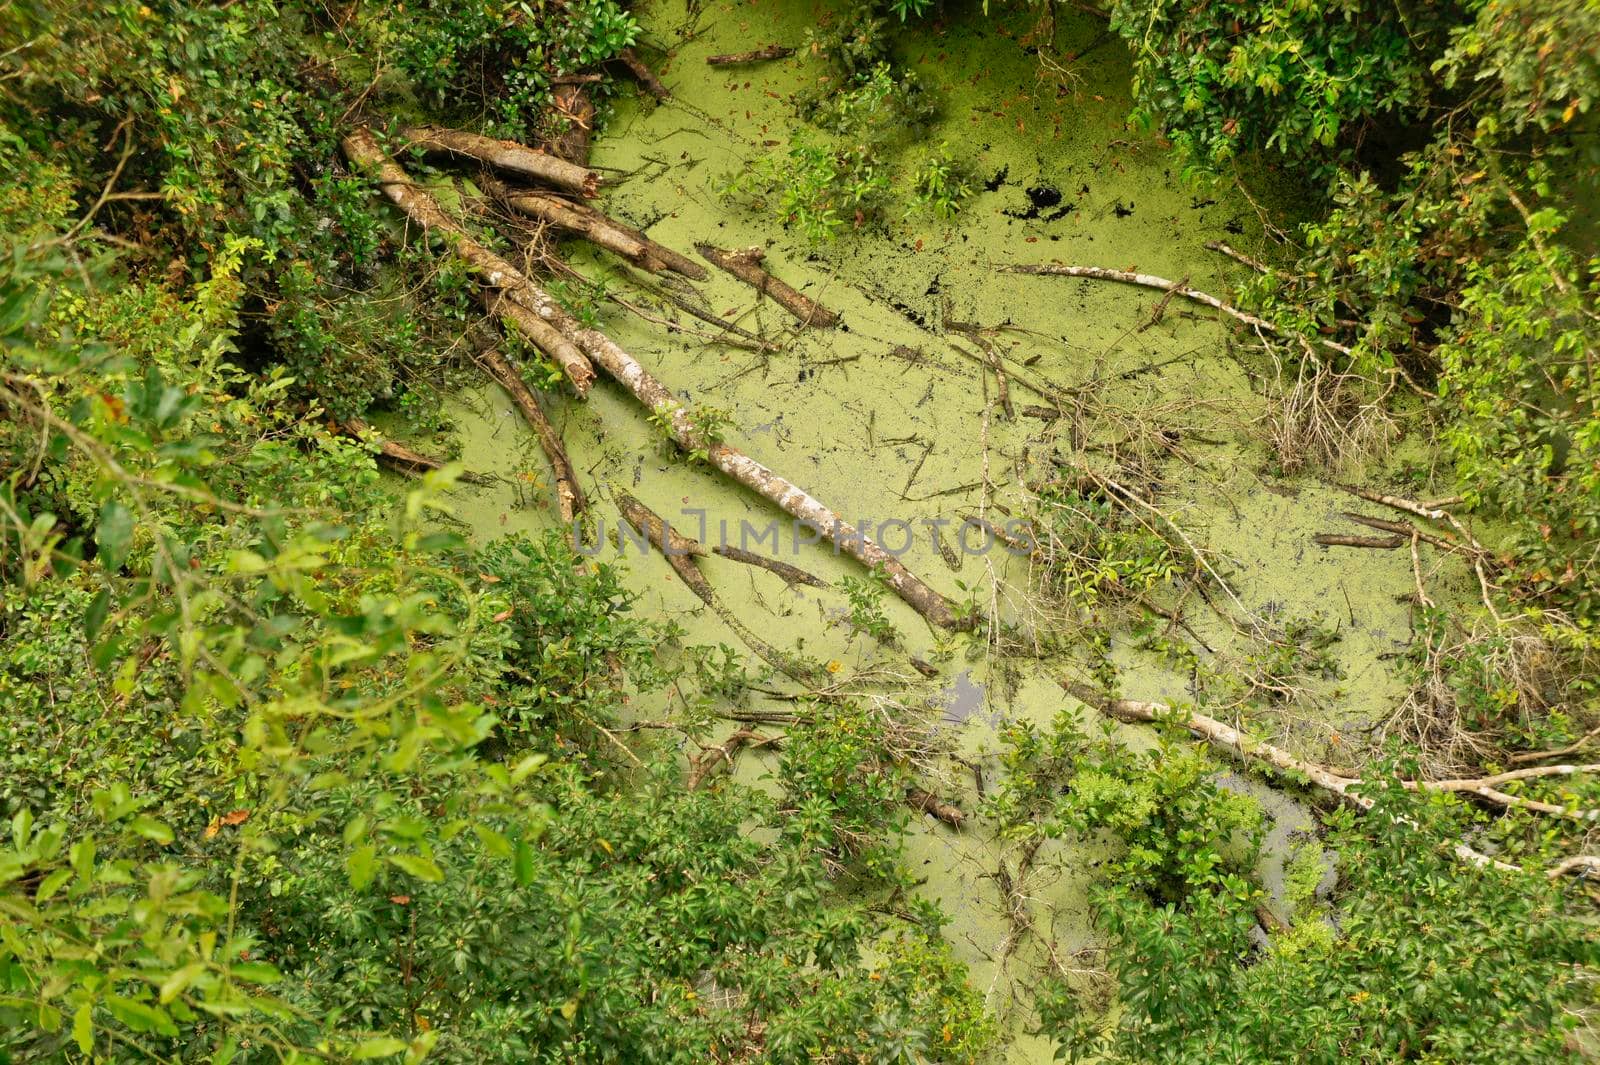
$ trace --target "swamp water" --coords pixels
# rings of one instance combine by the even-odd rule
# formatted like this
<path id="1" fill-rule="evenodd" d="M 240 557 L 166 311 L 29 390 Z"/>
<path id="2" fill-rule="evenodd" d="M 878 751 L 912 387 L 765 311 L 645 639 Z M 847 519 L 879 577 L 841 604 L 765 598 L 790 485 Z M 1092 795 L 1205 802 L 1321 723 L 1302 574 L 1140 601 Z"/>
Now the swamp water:
<path id="1" fill-rule="evenodd" d="M 776 556 L 832 583 L 832 588 L 791 587 L 767 571 L 711 556 L 700 566 L 726 608 L 770 645 L 838 666 L 837 683 L 860 677 L 948 730 L 958 757 L 931 786 L 969 812 L 979 809 L 978 776 L 994 786 L 997 723 L 1022 718 L 1043 726 L 1072 701 L 1059 682 L 1088 679 L 1086 655 L 1069 639 L 1038 645 L 1028 635 L 1062 630 L 1027 594 L 1029 562 L 1003 550 L 945 558 L 922 522 L 1022 514 L 1022 484 L 1052 477 L 1051 453 L 1071 449 L 1069 420 L 1020 416 L 1042 398 L 1012 376 L 1013 420 L 1003 417 L 993 376 L 972 357 L 978 342 L 945 321 L 1012 327 L 986 336 L 1018 371 L 1167 428 L 1182 445 L 1159 464 L 1159 509 L 1205 552 L 1238 600 L 1231 609 L 1270 618 L 1311 618 L 1339 631 L 1331 650 L 1343 672 L 1283 713 L 1283 728 L 1328 732 L 1379 717 L 1400 692 L 1385 659 L 1407 640 L 1410 560 L 1403 551 L 1328 551 L 1310 543 L 1315 531 L 1343 531 L 1351 497 L 1310 478 L 1280 479 L 1254 425 L 1264 412 L 1249 375 L 1261 370 L 1208 310 L 1174 300 L 1146 329 L 1162 293 L 1101 281 L 1002 274 L 1000 265 L 1057 261 L 1152 273 L 1224 295 L 1247 269 L 1203 246 L 1214 239 L 1262 255 L 1261 214 L 1242 192 L 1186 183 L 1159 142 L 1127 127 L 1129 66 L 1124 46 L 1095 19 L 1064 20 L 1056 36 L 1071 77 L 1045 74 L 1028 42 L 1032 13 L 984 19 L 971 4 L 950 21 L 913 35 L 901 58 L 920 74 L 941 110 L 933 128 L 903 148 L 913 162 L 942 141 L 974 176 L 974 193 L 950 221 L 913 213 L 820 246 L 721 196 L 728 177 L 788 143 L 798 94 L 826 89 L 824 64 L 808 55 L 748 66 L 709 68 L 704 57 L 777 43 L 801 46 L 825 4 L 641 4 L 647 43 L 673 55 L 659 71 L 674 95 L 667 103 L 625 98 L 594 146 L 593 165 L 619 175 L 599 205 L 671 248 L 765 246 L 771 271 L 842 316 L 840 329 L 799 332 L 780 307 L 719 270 L 698 287 L 711 311 L 779 345 L 767 354 L 706 342 L 602 304 L 600 326 L 687 403 L 728 411 L 727 441 L 799 484 L 850 522 L 906 521 L 914 534 L 902 562 L 937 589 L 1019 626 L 1021 647 L 998 653 L 984 625 L 971 635 L 940 634 L 891 594 L 882 604 L 903 645 L 896 650 L 851 629 L 840 581 L 866 572 L 826 543 L 793 549 L 787 516 L 705 467 L 672 455 L 633 397 L 603 378 L 586 404 L 558 401 L 550 408 L 599 517 L 616 527 L 615 488 L 631 493 L 692 536 L 706 513 L 706 539 L 739 544 L 740 523 L 785 530 Z M 959 832 L 921 816 L 912 830 L 906 862 L 953 919 L 946 933 L 1008 1032 L 1007 1061 L 1050 1061 L 1050 1042 L 1027 1034 L 1029 993 L 1047 961 L 1044 936 L 1062 959 L 1094 943 L 1084 896 L 1094 850 L 1049 840 L 1027 881 L 1035 934 L 1015 937 L 994 874 L 1008 848 L 977 818 Z M 453 412 L 468 469 L 494 478 L 456 491 L 455 510 L 479 539 L 554 525 L 548 463 L 505 395 L 488 387 L 456 396 Z M 644 613 L 678 622 L 690 644 L 728 644 L 761 668 L 736 634 L 681 583 L 662 558 L 628 547 L 626 565 Z M 1124 623 L 1110 641 L 1123 695 L 1142 700 L 1183 699 L 1191 678 L 1157 653 L 1138 650 Z M 1260 799 L 1272 820 L 1267 881 L 1279 880 L 1289 838 L 1310 826 L 1305 810 L 1262 785 L 1228 778 Z M 631 302 L 702 332 L 712 328 L 632 289 L 613 262 L 568 243 L 569 261 Z M 1195 600 L 1183 609 L 1202 659 L 1228 654 L 1236 633 Z M 736 772 L 756 784 L 767 773 L 766 755 L 747 751 Z M 1127 743 L 1153 743 L 1149 729 L 1122 728 Z M 909 657 L 936 665 L 937 677 L 920 676 Z M 749 707 L 784 706 L 751 694 Z"/>

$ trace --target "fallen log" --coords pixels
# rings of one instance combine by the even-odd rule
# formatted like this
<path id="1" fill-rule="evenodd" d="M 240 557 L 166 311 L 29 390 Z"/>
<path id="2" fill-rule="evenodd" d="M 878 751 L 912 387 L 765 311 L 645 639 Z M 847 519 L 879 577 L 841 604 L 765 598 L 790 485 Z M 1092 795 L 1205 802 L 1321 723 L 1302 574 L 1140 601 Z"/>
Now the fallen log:
<path id="1" fill-rule="evenodd" d="M 740 65 L 786 58 L 796 53 L 794 48 L 774 44 L 766 47 L 749 51 L 708 56 L 705 63 L 712 66 L 721 66 Z"/>
<path id="2" fill-rule="evenodd" d="M 744 747 L 757 748 L 781 743 L 782 737 L 763 735 L 750 728 L 739 728 L 720 744 L 706 747 L 699 756 L 690 759 L 690 771 L 685 786 L 688 791 L 697 790 L 713 770 L 720 766 L 732 767 L 734 756 Z"/>
<path id="3" fill-rule="evenodd" d="M 535 433 L 551 465 L 555 479 L 558 508 L 564 522 L 570 523 L 587 509 L 587 500 L 559 435 L 518 372 L 501 353 L 491 348 L 478 353 L 476 358 L 480 366 L 505 390 Z"/>
<path id="4" fill-rule="evenodd" d="M 837 315 L 775 277 L 759 265 L 765 256 L 765 251 L 757 246 L 737 252 L 729 252 L 704 242 L 696 244 L 696 250 L 712 264 L 753 286 L 761 293 L 777 302 L 803 325 L 830 328 L 837 324 Z"/>
<path id="5" fill-rule="evenodd" d="M 1193 735 L 1244 760 L 1264 763 L 1277 771 L 1301 777 L 1360 811 L 1369 811 L 1376 805 L 1375 800 L 1355 790 L 1363 781 L 1298 758 L 1277 746 L 1250 738 L 1233 727 L 1208 716 L 1192 712 L 1182 715 L 1164 704 L 1105 698 L 1087 686 L 1063 682 L 1063 687 L 1081 701 L 1118 720 L 1126 722 L 1151 723 L 1172 722 L 1181 725 Z M 1520 770 L 1485 778 L 1438 781 L 1401 781 L 1408 790 L 1435 790 L 1471 794 L 1500 806 L 1522 808 L 1590 822 L 1600 817 L 1600 811 L 1581 811 L 1505 794 L 1495 785 L 1532 776 L 1600 771 L 1600 765 L 1542 767 L 1553 771 L 1542 775 L 1535 770 Z M 1456 856 L 1474 866 L 1521 873 L 1522 867 L 1498 860 L 1458 841 L 1452 849 Z M 1571 872 L 1600 868 L 1600 858 L 1568 858 L 1545 872 L 1551 878 Z"/>
<path id="6" fill-rule="evenodd" d="M 643 87 L 660 102 L 670 99 L 671 93 L 650 68 L 640 58 L 631 46 L 620 50 L 617 58 L 625 65 Z"/>
<path id="7" fill-rule="evenodd" d="M 724 544 L 712 548 L 714 554 L 728 559 L 768 570 L 779 576 L 789 585 L 802 584 L 822 588 L 831 586 L 827 582 L 797 567 L 763 555 Z"/>
<path id="8" fill-rule="evenodd" d="M 634 497 L 624 491 L 616 490 L 614 496 L 619 509 L 630 524 L 647 536 L 651 544 L 668 555 L 704 557 L 708 552 L 699 541 L 681 534 L 657 514 Z M 704 578 L 697 575 L 695 582 L 703 582 Z"/>
<path id="9" fill-rule="evenodd" d="M 961 828 L 965 819 L 964 812 L 952 804 L 941 799 L 933 793 L 916 786 L 907 786 L 906 801 L 914 809 L 932 816 L 938 820 L 954 828 Z"/>
<path id="10" fill-rule="evenodd" d="M 1397 535 L 1386 537 L 1379 537 L 1326 533 L 1318 533 L 1311 538 L 1315 544 L 1326 547 L 1339 546 L 1378 549 L 1396 549 L 1407 543 L 1407 538 Z"/>
<path id="11" fill-rule="evenodd" d="M 386 437 L 379 437 L 378 442 L 379 449 L 378 456 L 403 472 L 414 473 L 438 470 L 444 465 L 443 461 L 417 452 L 402 444 Z M 370 433 L 375 433 L 372 427 L 361 418 L 351 417 L 338 424 L 341 431 L 354 438 L 363 439 Z"/>
<path id="12" fill-rule="evenodd" d="M 689 453 L 705 455 L 708 464 L 768 500 L 871 569 L 880 567 L 894 592 L 930 622 L 945 629 L 969 629 L 975 618 L 959 613 L 948 600 L 909 571 L 898 560 L 803 489 L 730 446 L 720 442 L 703 440 L 682 404 L 630 354 L 597 330 L 585 329 L 574 334 L 577 342 L 597 366 L 630 391 L 648 412 L 667 415 L 668 428 L 678 446 Z"/>
<path id="13" fill-rule="evenodd" d="M 643 269 L 657 274 L 670 270 L 696 280 L 704 280 L 708 275 L 704 267 L 685 256 L 654 242 L 638 231 L 618 223 L 595 209 L 550 195 L 529 190 L 512 189 L 500 182 L 488 178 L 483 184 L 485 191 L 518 212 L 540 219 L 619 255 Z"/>
<path id="14" fill-rule="evenodd" d="M 489 291 L 484 295 L 492 310 L 502 314 L 560 366 L 581 398 L 586 396 L 595 371 L 579 349 L 559 329 L 557 319 L 564 314 L 552 299 L 508 261 L 477 241 L 449 216 L 430 193 L 413 183 L 404 170 L 386 153 L 369 128 L 361 127 L 347 134 L 340 143 L 349 161 L 357 167 L 376 174 L 381 191 L 412 220 L 428 230 L 444 235 L 455 254 L 472 268 Z M 510 308 L 520 308 L 530 315 Z"/>
<path id="15" fill-rule="evenodd" d="M 492 138 L 470 132 L 431 126 L 413 126 L 402 131 L 411 146 L 427 151 L 467 157 L 501 170 L 527 177 L 592 198 L 598 194 L 600 178 L 595 172 L 544 151 L 511 141 Z"/>
<path id="16" fill-rule="evenodd" d="M 1162 290 L 1211 307 L 1247 325 L 1281 336 L 1284 331 L 1274 323 L 1242 311 L 1203 291 L 1154 275 L 1089 266 L 1054 264 L 1014 264 L 1000 268 L 1004 272 L 1040 276 L 1062 276 L 1105 280 Z M 1351 349 L 1324 338 L 1316 338 L 1321 346 L 1346 356 L 1351 355 Z"/>

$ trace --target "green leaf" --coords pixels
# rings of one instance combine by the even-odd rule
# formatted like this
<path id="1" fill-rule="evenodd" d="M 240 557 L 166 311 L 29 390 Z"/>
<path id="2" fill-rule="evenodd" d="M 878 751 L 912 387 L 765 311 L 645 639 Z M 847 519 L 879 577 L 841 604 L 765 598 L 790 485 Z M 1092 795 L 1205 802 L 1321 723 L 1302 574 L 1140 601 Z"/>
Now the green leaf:
<path id="1" fill-rule="evenodd" d="M 126 558 L 131 542 L 133 530 L 133 517 L 128 508 L 116 499 L 110 499 L 102 506 L 96 533 L 96 541 L 103 566 L 109 571 L 118 570 Z"/>
<path id="2" fill-rule="evenodd" d="M 369 844 L 355 849 L 347 858 L 345 864 L 350 886 L 357 890 L 365 889 L 373 880 L 376 869 L 376 846 Z"/>
<path id="3" fill-rule="evenodd" d="M 230 966 L 228 972 L 234 978 L 258 984 L 268 984 L 277 982 L 282 979 L 282 975 L 273 965 L 263 962 L 245 962 Z"/>
<path id="4" fill-rule="evenodd" d="M 41 904 L 49 900 L 62 885 L 74 875 L 72 869 L 63 868 L 50 873 L 40 884 L 35 895 L 35 901 Z"/>
<path id="5" fill-rule="evenodd" d="M 165 1011 L 146 1003 L 112 994 L 107 994 L 105 1001 L 113 1016 L 134 1031 L 152 1031 L 171 1036 L 177 1036 L 177 1028 Z"/>
<path id="6" fill-rule="evenodd" d="M 368 1060 L 405 1052 L 409 1047 L 405 1041 L 391 1037 L 379 1037 L 365 1040 L 356 1046 L 351 1054 L 352 1060 Z"/>
<path id="7" fill-rule="evenodd" d="M 389 855 L 388 860 L 403 871 L 419 879 L 429 882 L 441 882 L 444 878 L 444 872 L 432 859 L 418 855 Z"/>
<path id="8" fill-rule="evenodd" d="M 132 820 L 129 827 L 137 834 L 165 846 L 173 842 L 174 836 L 172 829 L 164 823 L 146 815 L 139 815 Z"/>
<path id="9" fill-rule="evenodd" d="M 85 614 L 83 622 L 86 640 L 92 642 L 96 639 L 108 615 L 111 598 L 110 589 L 102 589 L 91 603 Z"/>
<path id="10" fill-rule="evenodd" d="M 513 863 L 515 877 L 519 885 L 528 887 L 534 880 L 534 854 L 532 846 L 525 841 L 517 841 Z"/>
<path id="11" fill-rule="evenodd" d="M 85 1054 L 91 1054 L 93 1047 L 93 1032 L 92 1003 L 84 1002 L 77 1009 L 74 1014 L 72 1033 L 74 1039 L 80 1051 Z"/>

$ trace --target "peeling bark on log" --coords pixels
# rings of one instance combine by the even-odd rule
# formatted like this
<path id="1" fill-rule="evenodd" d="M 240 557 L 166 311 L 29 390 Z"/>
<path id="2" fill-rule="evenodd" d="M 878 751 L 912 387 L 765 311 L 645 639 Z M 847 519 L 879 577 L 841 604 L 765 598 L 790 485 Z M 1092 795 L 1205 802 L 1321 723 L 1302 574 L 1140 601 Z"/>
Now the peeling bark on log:
<path id="1" fill-rule="evenodd" d="M 588 504 L 560 437 L 518 371 L 497 350 L 489 349 L 478 354 L 477 359 L 486 372 L 506 391 L 535 433 L 551 465 L 555 479 L 558 507 L 563 521 L 570 523 L 587 509 Z"/>
<path id="2" fill-rule="evenodd" d="M 707 56 L 706 63 L 712 66 L 725 66 L 747 64 L 786 58 L 796 53 L 794 48 L 777 45 L 772 45 L 762 48 L 744 52 Z"/>
<path id="3" fill-rule="evenodd" d="M 704 280 L 708 275 L 704 267 L 683 255 L 654 242 L 638 231 L 617 222 L 593 208 L 541 193 L 510 188 L 501 183 L 492 180 L 484 182 L 486 191 L 519 212 L 538 218 L 617 254 L 643 269 L 657 274 L 670 270 L 696 280 Z"/>
<path id="4" fill-rule="evenodd" d="M 1003 266 L 1003 272 L 1040 276 L 1063 276 L 1104 280 L 1162 290 L 1211 307 L 1243 323 L 1277 335 L 1282 335 L 1282 329 L 1275 324 L 1240 310 L 1205 292 L 1158 276 L 1099 267 L 1055 264 L 1020 265 Z M 1330 350 L 1348 356 L 1350 348 L 1320 337 L 1317 343 Z"/>
<path id="5" fill-rule="evenodd" d="M 1086 686 L 1066 683 L 1062 686 L 1081 701 L 1120 721 L 1147 723 L 1170 721 L 1183 725 L 1191 734 L 1247 761 L 1262 762 L 1282 772 L 1303 776 L 1315 785 L 1363 812 L 1373 809 L 1375 801 L 1352 790 L 1363 782 L 1298 758 L 1273 745 L 1253 739 L 1214 718 L 1195 713 L 1180 717 L 1166 705 L 1128 700 L 1108 700 Z M 1513 806 L 1586 821 L 1600 818 L 1600 811 L 1580 811 L 1501 793 L 1495 785 L 1534 775 L 1561 775 L 1579 772 L 1600 772 L 1600 765 L 1542 767 L 1552 773 L 1521 770 L 1486 778 L 1439 781 L 1403 781 L 1402 785 L 1412 790 L 1440 790 L 1471 794 L 1500 806 Z M 1458 858 L 1477 867 L 1520 873 L 1524 868 L 1493 858 L 1461 842 L 1451 848 Z M 1575 871 L 1600 870 L 1600 858 L 1568 858 L 1545 872 L 1553 878 Z"/>
<path id="6" fill-rule="evenodd" d="M 772 275 L 759 265 L 766 255 L 763 249 L 754 247 L 738 252 L 728 252 L 707 243 L 696 243 L 696 250 L 712 264 L 753 286 L 760 292 L 777 302 L 803 325 L 830 328 L 837 324 L 839 316 Z"/>
<path id="7" fill-rule="evenodd" d="M 596 330 L 581 330 L 574 338 L 597 366 L 629 390 L 649 412 L 668 411 L 671 434 L 680 447 L 689 452 L 704 451 L 709 464 L 803 522 L 869 568 L 881 567 L 895 593 L 932 623 L 945 629 L 964 629 L 973 625 L 973 619 L 961 617 L 945 597 L 928 586 L 886 551 L 801 488 L 730 446 L 701 440 L 681 403 L 630 354 Z"/>
<path id="8" fill-rule="evenodd" d="M 580 398 L 586 396 L 595 372 L 578 347 L 561 334 L 559 318 L 565 314 L 552 299 L 508 261 L 477 241 L 447 214 L 432 195 L 412 182 L 404 170 L 387 154 L 369 129 L 363 126 L 346 135 L 340 144 L 353 165 L 376 174 L 383 194 L 421 227 L 446 235 L 455 253 L 475 271 L 488 290 L 484 296 L 491 309 L 508 317 L 538 347 L 553 358 L 568 377 Z"/>
<path id="9" fill-rule="evenodd" d="M 640 58 L 632 47 L 626 47 L 619 52 L 618 57 L 647 91 L 659 101 L 670 100 L 671 92 Z"/>
<path id="10" fill-rule="evenodd" d="M 379 439 L 379 457 L 387 460 L 402 472 L 413 473 L 438 470 L 444 465 L 443 461 L 420 453 L 387 437 Z M 373 431 L 371 426 L 360 418 L 352 417 L 339 424 L 339 428 L 347 434 L 358 439 L 367 433 Z"/>
<path id="11" fill-rule="evenodd" d="M 532 178 L 591 198 L 598 194 L 600 178 L 595 172 L 554 155 L 516 142 L 496 139 L 469 132 L 430 126 L 407 127 L 402 133 L 412 145 L 424 150 L 468 157 L 498 169 Z"/>
<path id="12" fill-rule="evenodd" d="M 752 552 L 726 545 L 719 545 L 712 549 L 716 555 L 749 565 L 766 569 L 778 575 L 789 585 L 802 584 L 822 588 L 831 586 L 827 582 L 795 566 Z"/>

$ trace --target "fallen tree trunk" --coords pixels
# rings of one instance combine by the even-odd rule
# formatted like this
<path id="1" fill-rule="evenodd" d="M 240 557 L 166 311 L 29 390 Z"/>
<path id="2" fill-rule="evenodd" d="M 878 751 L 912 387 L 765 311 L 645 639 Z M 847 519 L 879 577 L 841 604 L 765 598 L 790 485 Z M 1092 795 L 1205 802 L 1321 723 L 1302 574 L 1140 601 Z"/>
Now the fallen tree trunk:
<path id="1" fill-rule="evenodd" d="M 564 522 L 570 523 L 587 509 L 587 501 L 560 437 L 517 370 L 497 350 L 489 349 L 478 353 L 477 360 L 486 371 L 509 395 L 535 433 L 551 465 L 555 479 L 558 508 Z"/>
<path id="2" fill-rule="evenodd" d="M 1147 723 L 1171 722 L 1180 724 L 1192 734 L 1244 760 L 1264 763 L 1276 770 L 1302 777 L 1362 812 L 1373 809 L 1376 801 L 1354 790 L 1363 781 L 1298 758 L 1277 746 L 1253 739 L 1223 722 L 1195 712 L 1181 715 L 1165 704 L 1106 699 L 1086 686 L 1066 683 L 1062 686 L 1081 701 L 1120 721 Z M 1600 771 L 1599 766 L 1548 766 L 1552 773 L 1521 770 L 1486 778 L 1439 781 L 1402 781 L 1407 790 L 1437 790 L 1472 794 L 1500 806 L 1511 806 L 1588 821 L 1600 818 L 1600 811 L 1578 811 L 1502 793 L 1494 785 L 1532 776 Z M 1507 872 L 1524 872 L 1520 866 L 1495 859 L 1461 842 L 1451 848 L 1457 857 L 1480 868 L 1492 867 Z M 1582 857 L 1566 859 L 1545 872 L 1552 877 L 1600 868 L 1600 859 Z"/>
<path id="3" fill-rule="evenodd" d="M 758 264 L 765 258 L 765 251 L 757 246 L 738 252 L 729 252 L 704 242 L 696 244 L 696 250 L 712 264 L 755 287 L 758 292 L 771 298 L 806 326 L 834 327 L 838 320 L 837 315 L 772 275 Z"/>
<path id="4" fill-rule="evenodd" d="M 388 461 L 403 472 L 412 473 L 437 470 L 443 467 L 443 461 L 417 452 L 406 446 L 386 437 L 379 437 L 379 457 Z M 348 435 L 360 439 L 374 430 L 363 419 L 351 417 L 338 424 L 339 428 Z"/>
<path id="5" fill-rule="evenodd" d="M 704 557 L 708 552 L 699 541 L 681 534 L 657 514 L 634 497 L 622 490 L 615 490 L 614 495 L 619 509 L 630 524 L 647 536 L 651 544 L 667 555 Z M 697 574 L 696 581 L 704 581 Z"/>
<path id="6" fill-rule="evenodd" d="M 786 58 L 794 54 L 795 48 L 773 45 L 749 51 L 708 56 L 705 63 L 712 66 L 723 66 L 747 64 Z"/>
<path id="7" fill-rule="evenodd" d="M 511 141 L 495 139 L 470 132 L 431 126 L 406 127 L 402 134 L 414 146 L 429 151 L 468 157 L 495 168 L 527 177 L 592 198 L 598 194 L 600 179 L 595 172 L 549 153 Z"/>
<path id="8" fill-rule="evenodd" d="M 648 412 L 669 414 L 668 425 L 675 442 L 686 452 L 704 454 L 710 465 L 771 502 L 868 567 L 881 568 L 894 592 L 932 623 L 945 629 L 964 629 L 973 625 L 973 618 L 960 615 L 943 595 L 933 590 L 887 552 L 801 488 L 727 444 L 702 440 L 684 406 L 629 354 L 597 330 L 582 330 L 574 337 L 595 364 L 630 391 Z"/>
<path id="9" fill-rule="evenodd" d="M 1275 324 L 1240 310 L 1205 292 L 1158 276 L 1091 266 L 1052 264 L 1017 264 L 1003 267 L 1003 272 L 1041 276 L 1061 276 L 1098 279 L 1162 290 L 1211 307 L 1243 323 L 1282 336 L 1283 330 Z M 1350 348 L 1319 337 L 1317 343 L 1326 348 L 1346 356 L 1351 354 Z"/>
<path id="10" fill-rule="evenodd" d="M 1320 533 L 1311 537 L 1314 543 L 1326 547 L 1339 546 L 1378 549 L 1397 549 L 1407 542 L 1406 538 L 1397 535 L 1388 537 L 1376 537 L 1342 534 Z"/>
<path id="11" fill-rule="evenodd" d="M 906 793 L 906 801 L 914 809 L 927 814 L 952 827 L 959 829 L 963 825 L 965 818 L 964 812 L 952 804 L 941 799 L 933 793 L 916 786 L 908 786 Z"/>
<path id="12" fill-rule="evenodd" d="M 708 275 L 704 267 L 683 255 L 654 242 L 638 231 L 617 222 L 593 208 L 534 191 L 511 189 L 498 181 L 484 181 L 485 190 L 511 208 L 577 235 L 628 260 L 643 269 L 657 274 L 670 270 L 696 280 L 704 280 Z"/>
<path id="13" fill-rule="evenodd" d="M 631 46 L 620 50 L 617 58 L 624 64 L 644 88 L 659 101 L 665 101 L 671 97 L 671 93 L 650 68 L 637 54 Z"/>
<path id="14" fill-rule="evenodd" d="M 724 544 L 713 547 L 713 554 L 753 566 L 766 569 L 779 576 L 789 585 L 802 584 L 822 588 L 830 587 L 827 582 L 795 566 L 752 552 Z"/>
<path id="15" fill-rule="evenodd" d="M 474 269 L 489 291 L 484 296 L 491 309 L 511 319 L 518 329 L 560 366 L 581 398 L 586 396 L 595 372 L 580 350 L 553 324 L 564 312 L 537 286 L 508 261 L 477 241 L 447 214 L 432 195 L 412 182 L 404 170 L 386 153 L 369 128 L 361 127 L 345 135 L 340 144 L 353 165 L 376 174 L 381 191 L 412 220 L 426 229 L 445 235 L 456 255 Z M 526 315 L 510 307 L 530 312 Z"/>

